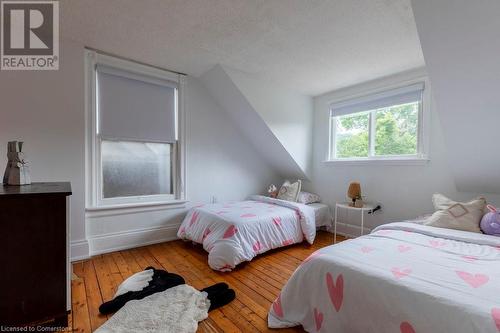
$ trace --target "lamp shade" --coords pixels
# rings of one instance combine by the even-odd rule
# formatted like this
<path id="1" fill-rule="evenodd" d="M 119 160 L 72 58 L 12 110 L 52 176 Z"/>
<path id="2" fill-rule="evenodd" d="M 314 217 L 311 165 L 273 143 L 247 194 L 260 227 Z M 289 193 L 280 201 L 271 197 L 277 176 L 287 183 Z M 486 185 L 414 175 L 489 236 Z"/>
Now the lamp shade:
<path id="1" fill-rule="evenodd" d="M 356 199 L 361 197 L 361 190 L 360 183 L 358 182 L 351 182 L 348 189 L 347 196 L 352 199 Z"/>

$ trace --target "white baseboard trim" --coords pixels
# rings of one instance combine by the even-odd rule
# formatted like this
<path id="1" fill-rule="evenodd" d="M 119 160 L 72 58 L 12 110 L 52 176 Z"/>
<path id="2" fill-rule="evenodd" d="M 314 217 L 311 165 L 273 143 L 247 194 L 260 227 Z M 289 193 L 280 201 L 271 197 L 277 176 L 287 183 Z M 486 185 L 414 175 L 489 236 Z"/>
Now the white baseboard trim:
<path id="1" fill-rule="evenodd" d="M 174 225 L 142 229 L 130 230 L 122 232 L 112 233 L 95 236 L 88 239 L 90 247 L 90 255 L 92 256 L 117 251 L 143 246 L 169 241 L 177 239 L 177 232 L 180 224 Z"/>
<path id="2" fill-rule="evenodd" d="M 89 245 L 88 241 L 84 239 L 85 240 L 81 240 L 71 241 L 70 244 L 70 261 L 72 262 L 89 258 Z"/>

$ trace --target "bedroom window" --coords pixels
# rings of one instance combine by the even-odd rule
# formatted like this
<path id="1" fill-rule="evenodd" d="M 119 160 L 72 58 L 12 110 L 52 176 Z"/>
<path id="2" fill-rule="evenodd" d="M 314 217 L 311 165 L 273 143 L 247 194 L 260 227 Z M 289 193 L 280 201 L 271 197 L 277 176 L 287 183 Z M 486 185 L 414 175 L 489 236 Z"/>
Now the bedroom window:
<path id="1" fill-rule="evenodd" d="M 182 183 L 182 143 L 179 137 L 180 99 L 181 78 L 177 74 L 94 52 L 88 50 L 88 64 L 87 77 L 89 93 L 89 139 L 88 159 L 90 191 L 88 207 L 98 207 L 118 205 L 156 204 L 176 202 L 183 198 Z"/>
<path id="2" fill-rule="evenodd" d="M 423 122 L 424 94 L 424 83 L 418 83 L 362 97 L 336 103 L 330 105 L 330 138 L 329 161 L 335 161 L 410 160 L 425 159 Z"/>

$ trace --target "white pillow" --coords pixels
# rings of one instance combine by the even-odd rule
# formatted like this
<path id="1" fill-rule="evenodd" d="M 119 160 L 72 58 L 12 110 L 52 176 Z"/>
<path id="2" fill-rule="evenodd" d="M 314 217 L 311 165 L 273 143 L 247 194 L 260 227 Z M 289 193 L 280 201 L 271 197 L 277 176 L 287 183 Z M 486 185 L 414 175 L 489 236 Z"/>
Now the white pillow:
<path id="1" fill-rule="evenodd" d="M 319 195 L 308 192 L 302 191 L 299 194 L 297 202 L 305 204 L 309 204 L 319 202 L 321 202 L 321 199 Z"/>
<path id="2" fill-rule="evenodd" d="M 487 204 L 485 198 L 480 198 L 464 203 L 456 202 L 440 194 L 433 194 L 433 202 L 436 212 L 423 224 L 430 226 L 481 233 L 479 225 L 482 217 L 484 209 Z"/>
<path id="3" fill-rule="evenodd" d="M 289 201 L 296 202 L 301 189 L 301 182 L 302 181 L 298 180 L 294 183 L 290 183 L 287 179 L 281 187 L 278 194 L 277 199 L 279 199 Z"/>

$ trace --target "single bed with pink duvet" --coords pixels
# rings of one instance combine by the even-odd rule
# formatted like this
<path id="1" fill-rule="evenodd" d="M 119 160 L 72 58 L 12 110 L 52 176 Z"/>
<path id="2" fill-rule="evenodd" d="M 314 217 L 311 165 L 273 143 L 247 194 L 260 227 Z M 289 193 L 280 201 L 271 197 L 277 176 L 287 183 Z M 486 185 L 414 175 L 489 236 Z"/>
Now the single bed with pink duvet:
<path id="1" fill-rule="evenodd" d="M 179 229 L 177 234 L 179 238 L 202 244 L 204 249 L 208 252 L 208 264 L 212 269 L 222 271 L 229 271 L 242 262 L 251 260 L 257 255 L 273 249 L 301 242 L 305 239 L 312 245 L 316 234 L 315 210 L 307 205 L 256 195 L 245 201 L 228 203 L 221 203 L 201 205 L 193 208 L 188 212 Z"/>
<path id="2" fill-rule="evenodd" d="M 441 333 L 500 333 L 500 237 L 491 236 L 478 233 L 440 228 L 405 222 L 381 225 L 368 235 L 323 248 L 314 253 L 296 269 L 269 310 L 268 325 L 272 328 L 282 328 L 300 325 L 308 332 Z"/>

